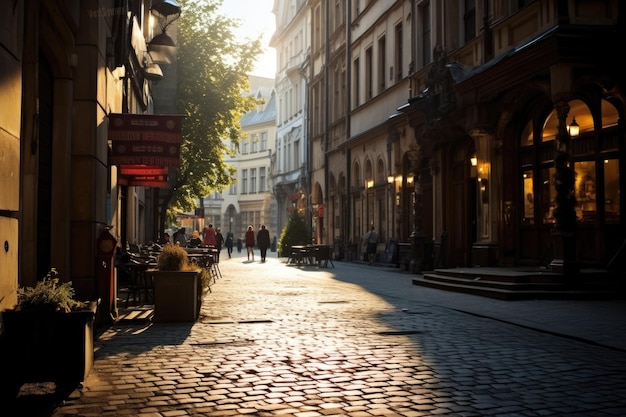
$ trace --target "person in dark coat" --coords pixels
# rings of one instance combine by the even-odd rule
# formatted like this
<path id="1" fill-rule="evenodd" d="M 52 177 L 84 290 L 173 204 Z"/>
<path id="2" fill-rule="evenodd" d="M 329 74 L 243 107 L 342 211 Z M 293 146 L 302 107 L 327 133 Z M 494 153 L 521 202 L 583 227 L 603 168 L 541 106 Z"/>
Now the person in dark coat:
<path id="1" fill-rule="evenodd" d="M 240 238 L 238 238 L 236 244 L 238 252 L 239 253 L 241 253 L 242 247 L 243 243 L 242 245 L 242 239 Z"/>
<path id="2" fill-rule="evenodd" d="M 221 228 L 216 228 L 216 232 L 215 236 L 217 249 L 218 250 L 217 254 L 218 260 L 219 262 L 219 259 L 224 242 L 224 238 L 221 232 Z"/>
<path id="3" fill-rule="evenodd" d="M 228 232 L 227 235 L 225 242 L 225 246 L 227 249 L 229 259 L 231 257 L 233 249 L 233 234 L 230 232 Z"/>
<path id="4" fill-rule="evenodd" d="M 257 234 L 257 246 L 259 247 L 261 256 L 261 262 L 265 262 L 266 258 L 267 251 L 270 245 L 270 238 L 269 231 L 267 230 L 265 225 L 262 225 L 260 229 Z"/>

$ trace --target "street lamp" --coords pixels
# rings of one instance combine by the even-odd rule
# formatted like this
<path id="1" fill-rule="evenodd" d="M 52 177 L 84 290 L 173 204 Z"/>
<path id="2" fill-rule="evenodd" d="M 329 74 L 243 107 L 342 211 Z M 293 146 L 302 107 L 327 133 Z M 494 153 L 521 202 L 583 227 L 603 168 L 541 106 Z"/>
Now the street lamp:
<path id="1" fill-rule="evenodd" d="M 229 233 L 232 233 L 232 227 L 233 217 L 230 217 L 229 228 Z"/>

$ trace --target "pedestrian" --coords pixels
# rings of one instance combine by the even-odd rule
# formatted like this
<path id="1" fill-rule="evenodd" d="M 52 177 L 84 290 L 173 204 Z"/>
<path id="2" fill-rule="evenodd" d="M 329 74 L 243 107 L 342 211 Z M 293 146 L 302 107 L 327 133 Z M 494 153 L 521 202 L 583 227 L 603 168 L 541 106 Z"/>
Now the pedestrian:
<path id="1" fill-rule="evenodd" d="M 257 232 L 257 246 L 259 247 L 261 256 L 261 262 L 265 262 L 266 258 L 267 251 L 270 245 L 270 238 L 269 231 L 267 230 L 265 225 L 261 225 L 261 229 Z"/>
<path id="2" fill-rule="evenodd" d="M 255 235 L 254 230 L 252 225 L 249 225 L 245 234 L 245 244 L 247 251 L 248 259 L 249 261 L 251 257 L 253 262 L 254 260 L 254 253 L 255 239 Z"/>
<path id="3" fill-rule="evenodd" d="M 372 225 L 370 231 L 366 234 L 364 238 L 364 242 L 366 249 L 366 258 L 371 266 L 375 259 L 377 247 L 378 239 L 378 235 L 375 229 L 375 225 Z"/>
<path id="4" fill-rule="evenodd" d="M 225 246 L 227 249 L 228 257 L 231 258 L 233 247 L 233 234 L 230 232 L 228 232 L 227 235 L 225 242 Z"/>
<path id="5" fill-rule="evenodd" d="M 203 244 L 206 246 L 210 246 L 215 247 L 217 246 L 215 229 L 214 229 L 212 224 L 210 224 L 205 228 L 203 232 Z"/>
<path id="6" fill-rule="evenodd" d="M 242 240 L 243 239 L 239 238 L 238 237 L 236 245 L 237 247 L 238 253 L 241 253 L 242 249 Z"/>
<path id="7" fill-rule="evenodd" d="M 216 232 L 215 236 L 217 249 L 218 250 L 217 255 L 218 263 L 219 259 L 223 245 L 224 241 L 224 238 L 221 232 L 221 228 L 216 228 Z"/>

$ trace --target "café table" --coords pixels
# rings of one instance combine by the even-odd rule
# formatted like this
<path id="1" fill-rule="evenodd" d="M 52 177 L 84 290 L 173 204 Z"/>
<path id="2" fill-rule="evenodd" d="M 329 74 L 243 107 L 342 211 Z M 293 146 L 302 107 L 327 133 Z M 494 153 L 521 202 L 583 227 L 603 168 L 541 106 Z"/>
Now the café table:
<path id="1" fill-rule="evenodd" d="M 295 245 L 291 247 L 291 253 L 290 258 L 288 262 L 293 262 L 299 265 L 308 263 L 313 265 L 313 257 L 315 249 L 314 245 Z"/>

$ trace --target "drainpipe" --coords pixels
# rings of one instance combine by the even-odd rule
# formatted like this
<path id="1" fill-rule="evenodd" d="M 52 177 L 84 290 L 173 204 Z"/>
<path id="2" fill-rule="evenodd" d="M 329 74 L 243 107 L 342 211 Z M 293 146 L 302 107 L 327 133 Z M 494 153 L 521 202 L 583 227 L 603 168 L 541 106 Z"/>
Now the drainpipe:
<path id="1" fill-rule="evenodd" d="M 345 26 L 346 30 L 346 89 L 348 100 L 346 100 L 346 128 L 345 137 L 349 141 L 351 128 L 351 109 L 352 85 L 351 81 L 352 77 L 351 47 L 351 29 L 352 13 L 351 1 L 347 1 L 346 20 Z M 350 192 L 351 176 L 350 162 L 351 160 L 351 148 L 346 148 L 346 172 L 345 197 L 343 211 L 343 238 L 344 254 L 348 254 L 348 245 L 350 232 L 351 214 L 352 197 Z"/>

